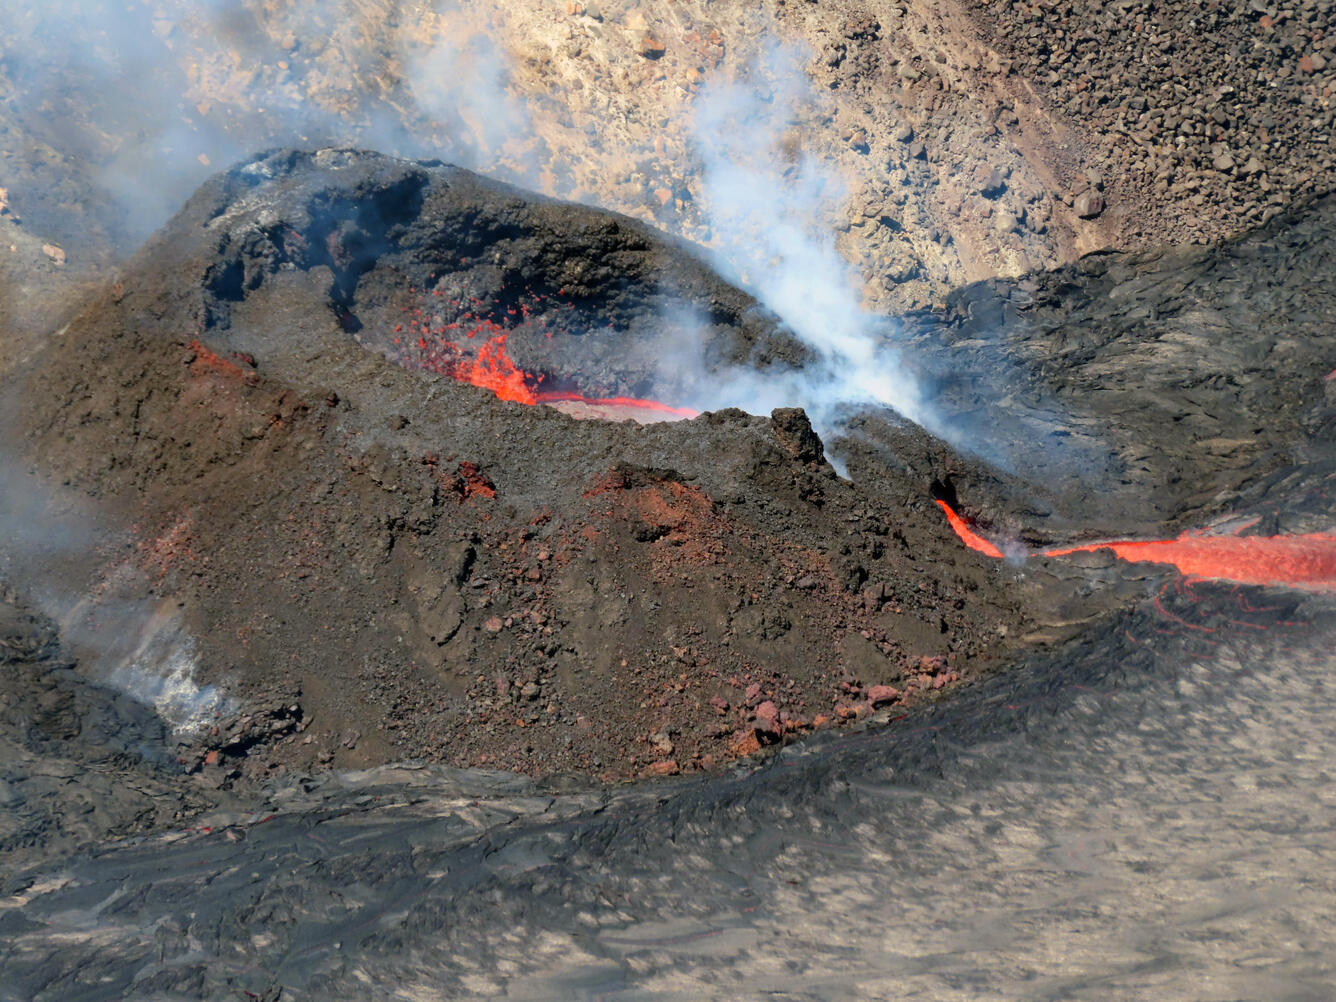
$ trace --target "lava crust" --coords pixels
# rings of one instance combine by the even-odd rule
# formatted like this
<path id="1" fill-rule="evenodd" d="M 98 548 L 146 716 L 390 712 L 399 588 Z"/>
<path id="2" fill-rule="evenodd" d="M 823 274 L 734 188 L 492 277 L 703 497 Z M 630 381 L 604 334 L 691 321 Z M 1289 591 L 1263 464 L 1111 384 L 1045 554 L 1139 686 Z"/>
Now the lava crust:
<path id="1" fill-rule="evenodd" d="M 803 354 L 772 315 L 718 278 L 687 249 L 624 217 L 534 197 L 450 167 L 335 150 L 268 153 L 209 182 L 31 369 L 22 421 L 44 474 L 95 495 L 121 515 L 102 581 L 70 583 L 128 600 L 172 603 L 190 641 L 196 679 L 240 700 L 235 713 L 207 721 L 183 759 L 222 783 L 292 767 L 361 766 L 403 758 L 614 778 L 706 768 L 829 723 L 861 720 L 879 706 L 903 706 L 995 661 L 1026 632 L 1027 618 L 995 566 L 961 553 L 914 470 L 884 493 L 869 495 L 837 476 L 801 410 L 761 418 L 726 410 L 653 426 L 573 418 L 554 409 L 506 401 L 414 356 L 411 337 L 455 325 L 462 348 L 505 334 L 507 351 L 527 370 L 565 378 L 589 396 L 681 399 L 688 383 L 654 378 L 680 337 L 684 312 L 701 324 L 706 365 L 801 363 Z"/>
<path id="2" fill-rule="evenodd" d="M 1256 514 L 1265 533 L 1329 532 L 1313 499 L 1330 489 L 1332 392 L 1322 340 L 1327 292 L 1308 270 L 1330 260 L 1332 198 L 1307 205 L 1257 233 L 1216 249 L 1091 258 L 1063 271 L 963 289 L 943 314 L 904 317 L 905 338 L 936 385 L 944 441 L 883 411 L 851 415 L 838 447 L 855 481 L 837 477 L 804 413 L 788 408 L 763 419 L 729 409 L 653 425 L 582 419 L 506 396 L 457 360 L 498 343 L 528 389 L 676 402 L 698 389 L 691 376 L 724 365 L 802 365 L 804 353 L 771 313 L 720 280 L 688 249 L 627 218 L 531 196 L 451 167 L 343 150 L 270 152 L 213 179 L 30 367 L 20 422 L 42 475 L 97 497 L 117 518 L 96 577 L 65 584 L 100 601 L 156 602 L 149 630 L 179 630 L 196 683 L 216 686 L 233 701 L 212 706 L 179 757 L 216 787 L 292 769 L 369 765 L 406 758 L 607 780 L 708 768 L 818 728 L 900 711 L 1028 648 L 1072 638 L 1174 572 L 1071 548 L 1116 534 L 1144 539 L 1236 514 Z M 683 373 L 663 364 L 681 340 L 685 316 L 702 340 L 702 369 Z M 996 554 L 962 547 L 941 507 L 957 510 Z M 992 558 L 1045 545 L 1025 563 Z"/>

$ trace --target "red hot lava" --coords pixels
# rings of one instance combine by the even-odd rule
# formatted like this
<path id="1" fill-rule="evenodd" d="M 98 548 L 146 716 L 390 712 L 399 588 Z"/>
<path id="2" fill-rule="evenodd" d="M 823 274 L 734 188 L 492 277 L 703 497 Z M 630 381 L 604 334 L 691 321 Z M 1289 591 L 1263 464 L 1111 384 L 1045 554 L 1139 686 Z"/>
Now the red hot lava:
<path id="1" fill-rule="evenodd" d="M 1060 556 L 1106 548 L 1125 561 L 1170 564 L 1187 576 L 1259 585 L 1285 585 L 1326 590 L 1336 588 L 1336 536 L 1325 534 L 1256 537 L 1212 536 L 1184 533 L 1174 540 L 1116 541 L 1043 551 L 1044 556 Z"/>
<path id="2" fill-rule="evenodd" d="M 1041 550 L 1037 555 L 1051 557 L 1108 549 L 1121 559 L 1131 562 L 1150 562 L 1172 565 L 1185 576 L 1257 585 L 1278 585 L 1321 590 L 1336 590 L 1336 535 L 1318 533 L 1287 536 L 1254 536 L 1208 535 L 1186 532 L 1175 539 L 1140 541 L 1129 540 L 1101 542 L 1072 547 Z M 965 545 L 994 558 L 1004 556 L 998 548 L 974 532 L 962 518 L 943 501 L 937 500 L 951 526 Z"/>
<path id="3" fill-rule="evenodd" d="M 696 417 L 698 412 L 688 408 L 675 407 L 658 401 L 629 397 L 590 398 L 572 391 L 547 391 L 540 388 L 543 377 L 531 375 L 520 368 L 509 356 L 506 350 L 507 335 L 503 333 L 490 338 L 481 346 L 475 359 L 463 359 L 442 371 L 445 375 L 490 390 L 500 399 L 530 405 L 563 402 L 578 402 L 596 406 L 634 408 L 685 418 Z"/>
<path id="4" fill-rule="evenodd" d="M 416 310 L 409 329 L 417 334 L 418 356 L 409 360 L 419 366 L 460 381 L 490 390 L 500 399 L 529 405 L 574 402 L 604 408 L 620 408 L 643 411 L 683 419 L 697 416 L 697 411 L 652 400 L 629 397 L 587 397 L 573 391 L 544 390 L 541 386 L 545 377 L 527 372 L 518 366 L 507 352 L 507 330 L 491 318 L 480 318 L 466 312 L 458 322 L 433 327 L 422 310 Z M 447 333 L 457 332 L 471 340 L 482 334 L 488 336 L 471 358 L 458 343 L 446 339 Z M 526 304 L 517 313 L 528 320 L 530 309 Z"/>
<path id="5" fill-rule="evenodd" d="M 971 530 L 965 520 L 960 516 L 943 500 L 936 499 L 936 503 L 941 507 L 951 527 L 966 546 L 991 557 L 1000 558 L 1004 556 L 1001 550 L 991 543 Z"/>

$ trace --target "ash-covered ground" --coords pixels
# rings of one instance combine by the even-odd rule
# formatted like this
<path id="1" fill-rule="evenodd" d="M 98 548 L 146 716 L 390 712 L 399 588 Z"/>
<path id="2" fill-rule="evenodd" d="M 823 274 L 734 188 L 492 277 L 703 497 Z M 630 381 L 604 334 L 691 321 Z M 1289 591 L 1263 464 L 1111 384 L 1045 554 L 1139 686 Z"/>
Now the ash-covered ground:
<path id="1" fill-rule="evenodd" d="M 1190 969 L 1211 970 L 1226 998 L 1267 985 L 1299 998 L 1328 973 L 1320 900 L 1301 880 L 1315 814 L 1282 829 L 1295 845 L 1264 890 L 1235 871 L 1206 888 L 1210 901 L 1261 893 L 1252 916 L 1269 944 L 1243 975 L 1231 951 L 1121 945 L 1098 978 L 1076 905 L 1017 861 L 1044 831 L 1102 874 L 1140 866 L 1142 851 L 1109 841 L 1062 792 L 1136 720 L 1140 739 L 1112 759 L 1158 776 L 1165 756 L 1215 784 L 1259 770 L 1320 797 L 1322 758 L 1289 762 L 1270 706 L 1262 745 L 1218 746 L 1244 691 L 1319 690 L 1330 641 L 1330 575 L 1299 590 L 1184 583 L 1171 566 L 1119 561 L 1107 550 L 1046 557 L 1038 548 L 1200 530 L 1333 539 L 1332 197 L 1302 202 L 1260 229 L 1213 247 L 1092 256 L 1062 270 L 962 288 L 940 309 L 870 324 L 832 351 L 714 273 L 693 250 L 629 218 L 531 195 L 451 166 L 328 148 L 270 151 L 215 177 L 54 335 L 23 356 L 6 389 L 5 520 L 3 850 L 10 865 L 3 966 L 12 997 L 290 997 L 369 990 L 450 995 L 736 997 L 800 983 L 807 995 L 1016 993 L 1030 978 L 1059 979 L 1078 998 L 1113 978 L 1133 996 L 1179 996 Z M 1051 771 L 999 872 L 998 912 L 1024 906 L 1078 959 L 1054 966 L 1013 936 L 998 947 L 1010 968 L 971 973 L 979 930 L 949 906 L 969 898 L 952 880 L 910 881 L 934 857 L 924 845 L 888 853 L 883 838 L 918 829 L 977 848 L 1021 808 L 1006 796 L 1030 760 Z M 1124 834 L 1182 882 L 1206 879 L 1196 814 L 1170 847 L 1133 825 Z M 886 899 L 866 891 L 902 861 L 918 913 L 900 947 L 858 930 L 886 925 Z M 768 382 L 811 404 L 831 451 L 801 407 L 756 416 L 726 405 Z M 893 391 L 922 409 L 916 425 L 871 397 L 857 365 L 894 359 Z M 940 500 L 1008 549 L 1008 560 L 976 554 L 946 524 Z M 1222 809 L 1237 852 L 1256 851 L 1252 800 Z M 932 805 L 963 781 L 983 761 L 958 824 Z M 649 424 L 617 419 L 649 403 L 703 414 Z M 1196 913 L 1166 919 L 1187 944 L 1215 935 Z M 1158 913 L 1136 894 L 1111 916 L 1126 930 Z M 1317 749 L 1328 746 L 1320 713 L 1284 724 Z M 788 936 L 852 922 L 786 961 Z M 1142 799 L 1168 779 L 1110 786 L 1111 803 Z M 775 898 L 761 911 L 756 882 L 798 890 Z M 1305 941 L 1298 960 L 1279 941 L 1288 922 Z M 637 779 L 667 785 L 601 793 L 597 785 Z"/>
<path id="2" fill-rule="evenodd" d="M 822 360 L 770 311 L 715 276 L 687 249 L 624 217 L 536 198 L 450 167 L 329 149 L 272 152 L 216 177 L 25 370 L 15 420 L 25 432 L 31 491 L 90 494 L 105 518 L 91 560 L 28 567 L 87 639 L 92 675 L 173 678 L 153 702 L 190 736 L 181 764 L 210 786 L 259 781 L 291 769 L 362 767 L 405 758 L 611 780 L 713 768 L 804 733 L 912 705 L 1134 601 L 1143 572 L 1073 567 L 1102 559 L 996 562 L 963 549 L 934 502 L 944 498 L 991 529 L 1046 544 L 1205 527 L 1227 515 L 1265 515 L 1264 532 L 1323 531 L 1332 419 L 1325 290 L 1311 279 L 1331 261 L 1327 199 L 1216 250 L 1096 260 L 1021 284 L 967 288 L 944 314 L 912 317 L 882 335 L 910 347 L 909 378 L 933 384 L 935 437 L 883 408 L 853 407 L 837 432 L 853 481 L 837 475 L 804 412 L 790 408 L 761 419 L 729 407 L 658 425 L 576 419 L 552 408 L 499 399 L 476 361 L 501 346 L 519 368 L 596 398 L 635 397 L 708 406 L 743 368 L 782 381 Z M 98 646 L 98 634 L 129 630 L 133 638 Z M 128 628 L 121 609 L 146 611 Z"/>
<path id="3" fill-rule="evenodd" d="M 1331 5 L 821 1 L 417 5 L 387 0 L 118 4 L 59 0 L 15 11 L 0 41 L 0 511 L 0 999 L 134 998 L 1331 998 L 1330 825 L 1334 421 L 1333 44 Z M 532 192 L 444 165 L 365 152 L 460 162 Z"/>

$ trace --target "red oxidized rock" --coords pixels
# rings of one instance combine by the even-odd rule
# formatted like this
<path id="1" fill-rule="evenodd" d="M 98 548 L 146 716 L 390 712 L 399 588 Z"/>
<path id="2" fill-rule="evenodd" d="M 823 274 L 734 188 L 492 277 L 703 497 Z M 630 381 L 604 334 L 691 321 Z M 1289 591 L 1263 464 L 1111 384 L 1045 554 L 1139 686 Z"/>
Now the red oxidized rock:
<path id="1" fill-rule="evenodd" d="M 762 746 L 759 733 L 756 729 L 752 728 L 738 734 L 730 744 L 730 751 L 736 756 L 747 756 L 760 751 Z"/>
<path id="2" fill-rule="evenodd" d="M 900 696 L 900 691 L 891 685 L 874 685 L 869 688 L 866 693 L 869 703 L 874 707 L 892 702 Z"/>
<path id="3" fill-rule="evenodd" d="M 458 491 L 465 499 L 475 496 L 479 496 L 490 499 L 496 497 L 496 488 L 492 481 L 484 474 L 476 463 L 469 461 L 464 461 L 459 464 L 457 472 L 458 479 Z"/>
<path id="4" fill-rule="evenodd" d="M 757 706 L 755 712 L 755 720 L 757 729 L 767 735 L 778 735 L 781 730 L 779 720 L 779 712 L 773 701 L 767 700 Z"/>

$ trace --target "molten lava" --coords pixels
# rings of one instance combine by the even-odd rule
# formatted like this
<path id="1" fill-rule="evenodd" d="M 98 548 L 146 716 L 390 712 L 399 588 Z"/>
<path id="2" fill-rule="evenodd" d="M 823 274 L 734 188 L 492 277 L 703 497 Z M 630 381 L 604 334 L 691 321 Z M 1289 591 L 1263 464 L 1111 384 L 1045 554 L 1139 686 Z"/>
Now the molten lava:
<path id="1" fill-rule="evenodd" d="M 951 527 L 966 546 L 991 557 L 1001 558 L 1005 556 L 999 548 L 973 531 L 961 516 L 956 513 L 946 502 L 940 499 L 935 500 L 944 512 Z"/>
<path id="2" fill-rule="evenodd" d="M 499 334 L 485 342 L 479 350 L 475 360 L 461 359 L 444 373 L 458 380 L 491 390 L 497 397 L 503 400 L 532 405 L 538 402 L 536 395 L 529 385 L 529 376 L 510 359 L 506 351 L 506 334 Z"/>
<path id="3" fill-rule="evenodd" d="M 1038 551 L 1038 555 L 1053 558 L 1108 548 L 1121 559 L 1131 562 L 1150 562 L 1175 566 L 1181 574 L 1191 577 L 1257 585 L 1278 585 L 1325 590 L 1336 590 L 1336 535 L 1318 533 L 1289 536 L 1224 536 L 1185 532 L 1175 539 L 1140 541 L 1111 541 Z M 1003 557 L 1001 550 L 971 530 L 966 522 L 945 501 L 937 500 L 952 528 L 967 547 L 993 557 Z"/>
<path id="4" fill-rule="evenodd" d="M 1183 575 L 1255 585 L 1282 585 L 1326 589 L 1336 587 L 1336 536 L 1325 534 L 1259 537 L 1207 536 L 1184 533 L 1174 540 L 1116 541 L 1043 551 L 1043 555 L 1054 557 L 1106 548 L 1122 559 L 1131 562 L 1149 562 L 1174 565 Z"/>
<path id="5" fill-rule="evenodd" d="M 688 408 L 675 407 L 658 401 L 628 397 L 595 398 L 568 391 L 545 391 L 537 388 L 544 378 L 526 373 L 510 358 L 506 350 L 507 334 L 499 334 L 487 340 L 480 348 L 476 360 L 462 359 L 447 368 L 444 373 L 458 380 L 491 390 L 500 399 L 529 405 L 562 402 L 577 402 L 598 406 L 636 408 L 688 418 L 697 416 L 698 412 Z"/>
<path id="6" fill-rule="evenodd" d="M 506 346 L 508 331 L 493 317 L 464 312 L 455 322 L 434 325 L 425 310 L 411 310 L 410 333 L 416 333 L 417 354 L 411 356 L 396 348 L 400 361 L 490 390 L 500 399 L 529 405 L 574 402 L 605 408 L 637 409 L 678 418 L 697 417 L 697 411 L 652 400 L 629 397 L 587 397 L 571 390 L 549 391 L 539 388 L 545 377 L 526 372 L 510 358 Z M 468 356 L 461 345 L 450 339 L 455 334 L 471 341 L 481 335 L 486 338 L 472 358 Z M 506 312 L 523 322 L 529 320 L 532 310 L 526 303 Z M 464 304 L 456 300 L 449 305 L 458 308 Z M 403 324 L 394 329 L 402 332 Z"/>

